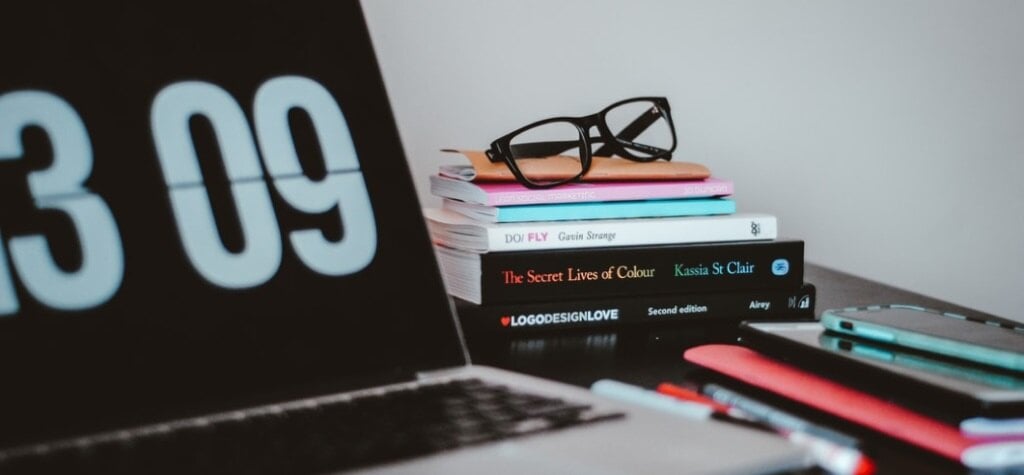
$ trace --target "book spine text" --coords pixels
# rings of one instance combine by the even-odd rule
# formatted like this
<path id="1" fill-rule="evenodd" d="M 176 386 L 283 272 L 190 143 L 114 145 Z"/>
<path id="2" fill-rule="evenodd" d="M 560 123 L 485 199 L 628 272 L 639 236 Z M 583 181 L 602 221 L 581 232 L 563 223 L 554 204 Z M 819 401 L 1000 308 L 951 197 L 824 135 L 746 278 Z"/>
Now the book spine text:
<path id="1" fill-rule="evenodd" d="M 495 226 L 485 227 L 487 238 L 486 250 L 493 252 L 531 250 L 584 248 L 610 246 L 734 241 L 747 240 L 771 240 L 777 238 L 777 218 L 773 216 L 754 216 L 730 215 L 711 218 L 694 217 L 686 221 L 654 220 L 641 219 L 612 222 L 605 220 L 570 222 L 539 223 L 529 227 L 507 227 Z M 445 236 L 438 236 L 443 241 Z"/>
<path id="2" fill-rule="evenodd" d="M 525 253 L 513 252 L 481 254 L 480 303 L 522 302 L 615 296 L 648 295 L 662 293 L 722 291 L 761 289 L 796 289 L 803 283 L 803 242 L 796 240 L 776 241 L 654 246 L 639 246 L 541 251 Z"/>
<path id="3" fill-rule="evenodd" d="M 630 298 L 582 300 L 566 302 L 547 302 L 532 304 L 477 305 L 461 300 L 456 303 L 457 313 L 464 327 L 471 331 L 507 333 L 563 328 L 604 327 L 632 324 L 652 324 L 685 320 L 689 321 L 763 319 L 814 318 L 815 287 L 808 283 L 795 290 L 747 291 L 712 293 L 678 294 L 645 298 Z"/>

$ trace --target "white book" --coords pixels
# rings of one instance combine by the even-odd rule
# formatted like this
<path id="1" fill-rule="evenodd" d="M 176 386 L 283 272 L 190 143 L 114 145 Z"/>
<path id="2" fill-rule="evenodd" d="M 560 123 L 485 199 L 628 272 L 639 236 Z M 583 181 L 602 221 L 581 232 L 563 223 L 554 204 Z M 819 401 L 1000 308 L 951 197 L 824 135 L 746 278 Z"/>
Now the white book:
<path id="1" fill-rule="evenodd" d="M 435 243 L 452 248 L 480 253 L 510 251 L 663 244 L 681 244 L 776 239 L 778 235 L 776 215 L 761 213 L 736 213 L 727 215 L 551 221 L 499 223 L 477 221 L 460 214 L 437 208 L 423 208 L 431 238 Z"/>

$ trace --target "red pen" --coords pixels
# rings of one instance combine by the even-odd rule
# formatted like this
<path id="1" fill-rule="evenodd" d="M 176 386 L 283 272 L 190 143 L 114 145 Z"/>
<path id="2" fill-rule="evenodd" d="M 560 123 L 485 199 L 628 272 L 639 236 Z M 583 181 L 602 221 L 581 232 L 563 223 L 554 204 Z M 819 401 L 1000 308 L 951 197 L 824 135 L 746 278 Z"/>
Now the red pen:
<path id="1" fill-rule="evenodd" d="M 678 399 L 691 401 L 701 403 L 706 405 L 718 412 L 728 414 L 731 408 L 693 390 L 670 383 L 664 382 L 657 386 L 656 391 L 660 393 L 672 396 Z"/>

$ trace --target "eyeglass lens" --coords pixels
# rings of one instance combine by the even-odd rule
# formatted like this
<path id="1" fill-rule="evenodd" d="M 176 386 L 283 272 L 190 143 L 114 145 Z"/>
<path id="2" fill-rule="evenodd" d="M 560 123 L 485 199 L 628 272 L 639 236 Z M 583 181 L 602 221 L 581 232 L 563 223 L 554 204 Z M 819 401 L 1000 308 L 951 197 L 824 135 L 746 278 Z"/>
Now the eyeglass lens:
<path id="1" fill-rule="evenodd" d="M 583 172 L 583 165 L 580 159 L 584 152 L 586 145 L 576 125 L 567 121 L 550 121 L 525 130 L 510 139 L 510 155 L 525 178 L 535 184 L 542 185 L 560 182 L 577 177 Z M 556 168 L 539 163 L 555 155 L 559 155 L 572 158 L 561 159 L 565 166 Z"/>
<path id="2" fill-rule="evenodd" d="M 667 120 L 667 113 L 651 101 L 643 100 L 621 104 L 607 111 L 603 116 L 608 128 L 615 137 L 619 145 L 638 158 L 644 159 L 664 154 L 672 150 L 674 143 L 674 136 L 671 123 Z M 594 155 L 601 156 L 611 156 L 613 151 L 610 147 L 606 146 L 594 150 Z"/>

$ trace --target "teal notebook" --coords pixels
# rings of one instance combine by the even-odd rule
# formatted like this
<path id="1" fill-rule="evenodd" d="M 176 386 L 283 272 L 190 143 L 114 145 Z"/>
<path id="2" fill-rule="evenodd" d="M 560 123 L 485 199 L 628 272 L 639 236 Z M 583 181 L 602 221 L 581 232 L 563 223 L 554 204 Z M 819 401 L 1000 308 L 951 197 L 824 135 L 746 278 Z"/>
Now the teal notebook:
<path id="1" fill-rule="evenodd" d="M 637 218 L 688 216 L 731 214 L 736 212 L 735 200 L 728 198 L 691 199 L 671 199 L 599 202 L 582 202 L 508 206 L 488 206 L 447 199 L 443 201 L 442 207 L 480 221 L 501 223 L 509 222 Z"/>

